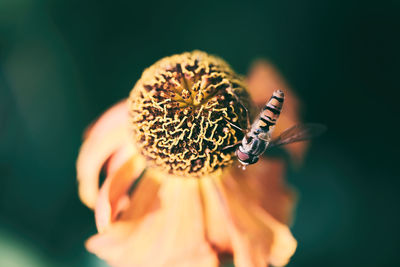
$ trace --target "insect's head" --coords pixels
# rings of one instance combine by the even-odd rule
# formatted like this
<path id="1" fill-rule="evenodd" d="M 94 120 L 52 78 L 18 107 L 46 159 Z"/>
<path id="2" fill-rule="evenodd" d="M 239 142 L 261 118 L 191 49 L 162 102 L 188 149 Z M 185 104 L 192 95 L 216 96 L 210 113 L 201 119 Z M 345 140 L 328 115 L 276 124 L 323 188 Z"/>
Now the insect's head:
<path id="1" fill-rule="evenodd" d="M 239 161 L 242 165 L 247 165 L 256 163 L 258 161 L 259 157 L 248 153 L 243 152 L 239 149 L 236 150 L 236 155 Z"/>

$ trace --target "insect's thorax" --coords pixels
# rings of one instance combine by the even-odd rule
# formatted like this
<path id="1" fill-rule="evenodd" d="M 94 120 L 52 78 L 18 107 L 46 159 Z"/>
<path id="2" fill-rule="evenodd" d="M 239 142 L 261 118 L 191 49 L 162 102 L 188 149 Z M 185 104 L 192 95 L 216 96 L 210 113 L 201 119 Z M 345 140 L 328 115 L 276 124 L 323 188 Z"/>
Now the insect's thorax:
<path id="1" fill-rule="evenodd" d="M 245 152 L 249 154 L 255 155 L 259 155 L 263 153 L 267 147 L 269 143 L 270 137 L 268 133 L 267 132 L 268 139 L 260 139 L 258 135 L 259 134 L 254 134 L 253 132 L 249 132 L 244 138 L 243 140 L 240 148 L 242 152 Z"/>

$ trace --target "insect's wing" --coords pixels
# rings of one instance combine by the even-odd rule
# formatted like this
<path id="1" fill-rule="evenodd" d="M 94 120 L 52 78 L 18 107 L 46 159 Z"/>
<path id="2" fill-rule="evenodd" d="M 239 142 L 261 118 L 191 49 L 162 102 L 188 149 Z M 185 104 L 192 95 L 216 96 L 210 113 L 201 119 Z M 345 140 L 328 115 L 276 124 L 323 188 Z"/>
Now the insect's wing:
<path id="1" fill-rule="evenodd" d="M 284 131 L 280 136 L 270 142 L 269 147 L 284 145 L 296 142 L 308 140 L 312 138 L 320 135 L 327 130 L 326 126 L 325 126 L 321 124 L 308 123 L 304 124 L 298 124 Z"/>

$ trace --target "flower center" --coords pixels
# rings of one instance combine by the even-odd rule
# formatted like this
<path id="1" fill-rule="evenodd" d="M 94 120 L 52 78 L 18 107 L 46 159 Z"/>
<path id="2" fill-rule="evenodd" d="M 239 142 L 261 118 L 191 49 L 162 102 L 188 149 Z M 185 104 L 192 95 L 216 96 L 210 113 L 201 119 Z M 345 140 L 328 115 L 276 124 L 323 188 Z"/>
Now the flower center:
<path id="1" fill-rule="evenodd" d="M 233 125 L 243 128 L 247 128 L 247 112 L 245 107 L 249 106 L 249 97 L 245 89 L 244 82 L 242 78 L 233 72 L 227 63 L 221 59 L 199 51 L 177 55 L 161 59 L 145 71 L 131 92 L 129 100 L 135 143 L 151 165 L 160 167 L 172 174 L 186 176 L 203 176 L 232 163 L 234 156 L 235 147 L 229 147 L 239 142 L 243 137 L 243 133 Z"/>

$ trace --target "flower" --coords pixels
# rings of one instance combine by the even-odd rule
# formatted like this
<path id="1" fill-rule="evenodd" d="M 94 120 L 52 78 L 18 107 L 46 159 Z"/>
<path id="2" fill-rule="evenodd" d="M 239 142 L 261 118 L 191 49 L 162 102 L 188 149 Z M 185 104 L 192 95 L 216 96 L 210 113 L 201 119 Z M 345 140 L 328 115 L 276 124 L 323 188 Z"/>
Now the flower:
<path id="1" fill-rule="evenodd" d="M 86 244 L 87 249 L 113 266 L 218 266 L 221 255 L 232 254 L 236 267 L 276 265 L 285 265 L 294 252 L 297 244 L 287 225 L 291 217 L 294 195 L 284 183 L 285 163 L 279 159 L 262 159 L 244 171 L 234 167 L 234 149 L 225 149 L 243 138 L 243 133 L 231 124 L 245 128 L 247 116 L 254 117 L 253 102 L 257 105 L 264 104 L 276 88 L 287 88 L 272 67 L 265 62 L 256 62 L 247 80 L 248 92 L 244 78 L 234 73 L 227 63 L 220 58 L 198 51 L 194 51 L 162 59 L 146 70 L 132 91 L 128 100 L 123 100 L 104 113 L 87 131 L 77 161 L 77 171 L 80 197 L 83 203 L 94 210 L 98 233 L 89 239 Z M 298 104 L 290 92 L 275 131 L 275 135 L 296 123 Z M 299 158 L 304 151 L 304 145 L 293 145 L 287 149 L 293 156 Z M 106 173 L 106 179 L 99 189 L 99 175 L 104 166 Z"/>

